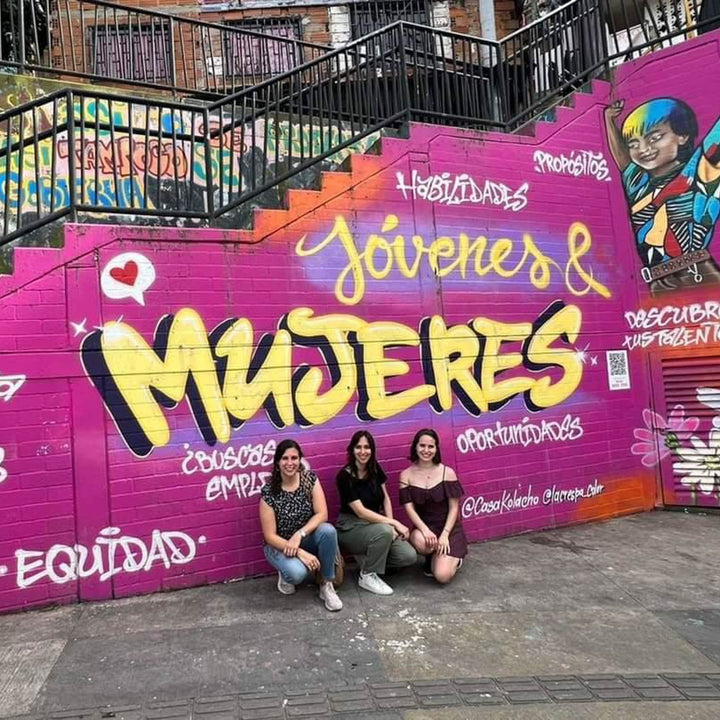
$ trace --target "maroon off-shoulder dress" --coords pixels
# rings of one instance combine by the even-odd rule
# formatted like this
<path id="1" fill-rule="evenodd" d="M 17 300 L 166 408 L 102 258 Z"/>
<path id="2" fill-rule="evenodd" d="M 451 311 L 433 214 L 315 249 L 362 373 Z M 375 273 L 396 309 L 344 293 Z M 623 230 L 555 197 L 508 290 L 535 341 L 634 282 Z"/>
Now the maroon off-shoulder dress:
<path id="1" fill-rule="evenodd" d="M 443 480 L 431 488 L 427 489 L 411 486 L 401 487 L 399 497 L 401 505 L 412 502 L 417 513 L 423 521 L 438 537 L 444 528 L 449 508 L 449 498 L 461 498 L 464 492 L 459 481 L 447 481 Z M 449 536 L 450 551 L 449 555 L 456 558 L 464 558 L 467 553 L 467 543 L 459 512 L 455 524 Z"/>

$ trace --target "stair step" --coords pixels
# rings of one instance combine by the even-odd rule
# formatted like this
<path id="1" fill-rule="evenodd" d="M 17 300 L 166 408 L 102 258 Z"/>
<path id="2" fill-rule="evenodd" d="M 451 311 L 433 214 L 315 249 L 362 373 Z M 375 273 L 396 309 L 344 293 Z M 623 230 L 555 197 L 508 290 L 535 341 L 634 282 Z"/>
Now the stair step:
<path id="1" fill-rule="evenodd" d="M 255 208 L 253 212 L 253 234 L 256 240 L 264 238 L 287 225 L 289 221 L 289 214 L 287 210 L 283 209 L 261 208 Z"/>
<path id="2" fill-rule="evenodd" d="M 350 157 L 353 181 L 362 180 L 378 171 L 380 164 L 377 156 L 370 156 L 362 154 L 354 154 Z"/>
<path id="3" fill-rule="evenodd" d="M 294 218 L 315 208 L 322 197 L 322 192 L 317 190 L 299 189 L 290 189 L 286 192 L 285 199 L 286 208 Z"/>
<path id="4" fill-rule="evenodd" d="M 321 188 L 323 193 L 340 194 L 349 188 L 353 181 L 353 176 L 348 172 L 335 172 L 323 171 L 321 174 Z"/>

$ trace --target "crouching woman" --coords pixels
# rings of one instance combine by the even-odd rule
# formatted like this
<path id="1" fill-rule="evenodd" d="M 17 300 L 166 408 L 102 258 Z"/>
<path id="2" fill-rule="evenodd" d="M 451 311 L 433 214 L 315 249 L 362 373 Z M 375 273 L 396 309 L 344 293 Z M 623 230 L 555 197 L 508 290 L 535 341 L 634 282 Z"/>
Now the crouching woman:
<path id="1" fill-rule="evenodd" d="M 305 581 L 312 573 L 319 571 L 321 578 L 319 596 L 329 611 L 339 611 L 344 607 L 334 588 L 335 564 L 338 553 L 337 535 L 334 527 L 327 522 L 328 513 L 325 496 L 317 475 L 302 466 L 302 450 L 296 441 L 288 439 L 279 443 L 275 452 L 271 480 L 263 487 L 260 504 L 260 519 L 265 543 L 264 552 L 266 559 L 278 572 L 278 590 L 283 594 L 289 595 L 295 593 L 295 586 Z"/>
<path id="2" fill-rule="evenodd" d="M 375 440 L 368 431 L 358 431 L 353 435 L 347 448 L 347 464 L 336 476 L 341 503 L 341 510 L 337 523 L 339 542 L 343 551 L 357 556 L 361 567 L 358 584 L 362 588 L 375 594 L 388 595 L 393 593 L 392 588 L 380 577 L 388 567 L 398 568 L 413 565 L 417 558 L 417 553 L 408 541 L 409 529 L 393 517 L 392 505 L 386 488 L 386 476 L 376 458 Z"/>

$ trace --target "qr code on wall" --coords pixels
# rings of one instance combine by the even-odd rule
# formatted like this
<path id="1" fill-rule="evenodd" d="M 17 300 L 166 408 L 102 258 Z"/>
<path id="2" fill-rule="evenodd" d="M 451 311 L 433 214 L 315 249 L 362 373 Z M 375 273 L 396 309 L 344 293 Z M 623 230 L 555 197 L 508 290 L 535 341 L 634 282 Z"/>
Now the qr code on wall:
<path id="1" fill-rule="evenodd" d="M 609 386 L 610 390 L 630 389 L 630 380 L 627 350 L 611 350 L 606 352 Z"/>

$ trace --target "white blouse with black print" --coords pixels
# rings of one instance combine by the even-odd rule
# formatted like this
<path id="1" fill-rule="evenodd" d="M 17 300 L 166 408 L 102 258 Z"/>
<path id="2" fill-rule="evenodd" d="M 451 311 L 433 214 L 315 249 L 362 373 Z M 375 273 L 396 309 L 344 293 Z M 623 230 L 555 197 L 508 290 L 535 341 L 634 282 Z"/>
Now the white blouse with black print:
<path id="1" fill-rule="evenodd" d="M 313 503 L 313 488 L 318 479 L 314 472 L 302 469 L 300 473 L 300 482 L 298 488 L 293 492 L 289 492 L 282 489 L 276 494 L 272 494 L 271 483 L 266 483 L 263 487 L 261 493 L 262 499 L 274 510 L 276 521 L 276 531 L 279 536 L 287 540 L 307 523 L 315 513 Z"/>

